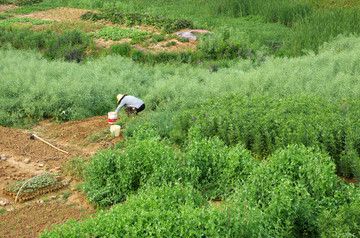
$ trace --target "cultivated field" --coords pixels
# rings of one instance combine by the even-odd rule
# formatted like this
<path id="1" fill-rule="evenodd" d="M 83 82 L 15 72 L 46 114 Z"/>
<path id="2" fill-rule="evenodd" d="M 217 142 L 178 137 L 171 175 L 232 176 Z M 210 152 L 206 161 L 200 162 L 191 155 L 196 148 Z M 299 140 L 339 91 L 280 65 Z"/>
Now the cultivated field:
<path id="1" fill-rule="evenodd" d="M 360 6 L 358 1 L 304 0 L 228 0 L 224 1 L 206 0 L 155 1 L 135 0 L 42 0 L 0 0 L 0 237 L 360 237 L 360 80 Z M 118 93 L 133 95 L 143 100 L 147 107 L 136 116 L 129 116 L 121 109 L 116 124 L 121 126 L 120 137 L 111 136 L 107 113 L 116 109 L 116 97 Z"/>

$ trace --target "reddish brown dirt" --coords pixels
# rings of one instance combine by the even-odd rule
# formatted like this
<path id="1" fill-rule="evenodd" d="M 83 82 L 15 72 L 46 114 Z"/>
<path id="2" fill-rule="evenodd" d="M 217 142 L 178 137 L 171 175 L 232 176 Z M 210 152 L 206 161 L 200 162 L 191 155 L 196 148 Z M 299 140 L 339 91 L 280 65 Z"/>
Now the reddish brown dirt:
<path id="1" fill-rule="evenodd" d="M 103 149 L 113 145 L 117 142 L 123 139 L 122 134 L 118 137 L 112 137 L 110 133 L 110 126 L 107 120 L 107 116 L 100 116 L 77 121 L 72 121 L 59 124 L 54 124 L 49 121 L 44 121 L 29 130 L 0 127 L 0 154 L 7 156 L 5 160 L 0 157 L 0 236 L 11 237 L 35 237 L 47 227 L 52 224 L 66 221 L 68 219 L 78 219 L 93 213 L 96 209 L 88 203 L 84 194 L 76 189 L 77 181 L 67 175 L 61 169 L 65 163 L 75 157 L 87 158 L 96 153 L 99 149 Z M 16 202 L 12 197 L 5 195 L 2 191 L 8 183 L 26 180 L 38 175 L 48 173 L 59 173 L 64 179 L 72 179 L 72 183 L 57 191 L 38 196 L 35 199 L 24 202 Z M 29 138 L 34 134 L 54 146 L 55 148 L 37 138 L 33 139 Z M 61 152 L 57 148 L 67 152 L 68 154 Z M 6 205 L 1 205 L 1 203 L 6 203 Z"/>

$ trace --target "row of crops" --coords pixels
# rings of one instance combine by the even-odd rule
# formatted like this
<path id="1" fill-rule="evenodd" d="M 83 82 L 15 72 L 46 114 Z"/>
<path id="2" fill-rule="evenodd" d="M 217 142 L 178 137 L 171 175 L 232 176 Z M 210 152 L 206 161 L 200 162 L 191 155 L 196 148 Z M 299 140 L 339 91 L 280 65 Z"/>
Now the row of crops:
<path id="1" fill-rule="evenodd" d="M 165 3 L 161 1 L 70 1 L 68 6 L 107 7 L 141 14 L 119 14 L 110 10 L 101 14 L 88 14 L 89 19 L 99 20 L 109 16 L 129 24 L 158 14 L 192 20 L 195 25 L 208 25 L 218 38 L 209 38 L 200 42 L 199 49 L 206 57 L 194 59 L 192 55 L 176 55 L 171 64 L 137 64 L 133 62 L 145 62 L 145 55 L 129 53 L 129 46 L 117 46 L 116 50 L 124 57 L 113 54 L 79 64 L 44 60 L 37 52 L 19 51 L 7 44 L 0 49 L 0 82 L 4 89 L 0 97 L 0 121 L 2 125 L 30 124 L 46 118 L 64 121 L 105 114 L 115 108 L 116 94 L 123 92 L 137 96 L 145 101 L 147 109 L 136 118 L 120 117 L 118 122 L 124 129 L 125 140 L 111 149 L 100 151 L 89 160 L 78 158 L 69 162 L 76 165 L 73 175 L 84 180 L 83 189 L 92 203 L 102 209 L 93 217 L 82 222 L 70 221 L 43 233 L 40 237 L 76 237 L 80 234 L 87 237 L 302 237 L 356 237 L 360 235 L 360 192 L 357 184 L 344 182 L 343 177 L 360 181 L 360 133 L 359 129 L 360 63 L 360 40 L 356 26 L 359 21 L 358 8 L 349 2 L 335 8 L 328 8 L 324 1 L 275 1 L 270 4 L 265 1 L 178 1 Z M 209 63 L 210 70 L 179 62 L 185 61 L 198 65 Z M 81 39 L 82 34 L 73 31 L 74 39 Z M 196 9 L 201 5 L 204 10 L 201 14 Z M 286 29 L 278 33 L 273 29 Z"/>
<path id="2" fill-rule="evenodd" d="M 119 144 L 116 148 L 103 151 L 93 158 L 85 170 L 88 175 L 84 188 L 90 201 L 101 206 L 115 205 L 109 210 L 102 211 L 95 217 L 82 222 L 71 222 L 44 233 L 42 237 L 76 236 L 79 232 L 95 237 L 112 235 L 116 237 L 129 236 L 147 237 L 151 236 L 170 237 L 190 236 L 223 237 L 297 237 L 301 236 L 320 237 L 335 237 L 359 234 L 359 190 L 352 184 L 346 184 L 336 176 L 334 163 L 330 156 L 320 150 L 309 147 L 292 145 L 276 151 L 265 160 L 259 161 L 241 143 L 229 147 L 217 137 L 203 138 L 197 129 L 193 129 L 182 149 L 172 146 L 169 141 L 161 139 L 152 127 L 145 127 L 126 141 L 126 149 Z M 222 201 L 220 208 L 212 203 L 213 199 Z"/>
<path id="3" fill-rule="evenodd" d="M 243 77 L 234 77 L 234 81 L 227 81 L 231 72 L 206 73 L 204 79 L 192 69 L 184 68 L 172 79 L 175 70 L 160 68 L 162 73 L 169 72 L 164 83 L 154 80 L 144 97 L 154 109 L 135 119 L 127 119 L 120 121 L 128 136 L 126 140 L 112 149 L 101 151 L 83 166 L 85 181 L 83 188 L 91 202 L 101 207 L 111 206 L 110 210 L 105 209 L 92 218 L 82 222 L 74 221 L 45 232 L 41 237 L 75 236 L 80 232 L 89 236 L 135 236 L 142 237 L 155 236 L 260 237 L 297 237 L 301 236 L 318 237 L 336 237 L 359 236 L 359 190 L 356 184 L 344 182 L 338 175 L 359 178 L 358 101 L 355 96 L 359 85 L 355 81 L 360 72 L 360 63 L 355 56 L 359 50 L 355 36 L 352 42 L 350 38 L 341 38 L 324 48 L 320 54 L 297 59 L 289 65 L 289 59 L 275 60 L 269 65 L 242 72 Z M 283 82 L 278 85 L 269 85 L 265 77 L 275 65 L 280 66 L 282 73 L 288 77 L 290 72 L 299 71 L 291 75 L 293 91 L 286 91 L 287 87 Z M 318 75 L 309 76 L 306 71 L 323 64 L 328 59 L 335 64 L 319 69 L 319 75 L 327 75 L 323 85 L 320 80 L 311 85 Z M 334 91 L 332 96 L 325 96 L 330 88 L 339 86 L 345 79 L 350 80 L 352 84 L 341 84 L 344 90 Z M 192 85 L 176 94 L 176 87 L 182 84 L 181 75 Z M 300 80 L 308 87 L 307 95 L 298 91 Z M 194 99 L 198 100 L 208 94 L 200 104 L 193 105 Z M 242 91 L 236 87 L 236 79 L 241 82 Z M 218 88 L 228 88 L 226 93 L 219 93 Z M 335 73 L 334 66 L 338 63 L 342 66 Z M 217 204 L 213 200 L 221 200 L 221 210 Z M 195 91 L 200 97 L 189 98 Z M 246 63 L 236 66 L 245 70 Z M 193 82 L 191 78 L 196 78 L 200 86 Z M 160 95 L 159 85 L 164 92 Z M 252 78 L 249 83 L 244 78 Z M 185 69 L 191 72 L 183 74 Z M 213 92 L 213 83 L 217 85 Z M 325 91 L 319 89 L 321 84 Z"/>

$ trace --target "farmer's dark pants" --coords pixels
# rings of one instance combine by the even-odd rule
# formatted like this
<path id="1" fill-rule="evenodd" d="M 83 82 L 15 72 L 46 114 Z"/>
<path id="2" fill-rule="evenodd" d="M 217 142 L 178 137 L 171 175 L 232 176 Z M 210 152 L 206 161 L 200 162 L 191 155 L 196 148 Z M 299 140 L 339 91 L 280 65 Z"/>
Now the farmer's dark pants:
<path id="1" fill-rule="evenodd" d="M 137 109 L 135 110 L 138 112 L 140 112 L 144 110 L 145 108 L 145 104 L 143 104 Z"/>

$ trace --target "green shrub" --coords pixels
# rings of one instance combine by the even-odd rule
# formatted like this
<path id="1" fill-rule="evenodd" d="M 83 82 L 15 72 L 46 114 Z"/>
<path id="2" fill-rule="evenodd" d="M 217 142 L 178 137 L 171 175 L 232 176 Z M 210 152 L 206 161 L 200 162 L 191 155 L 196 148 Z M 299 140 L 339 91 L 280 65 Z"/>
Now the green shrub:
<path id="1" fill-rule="evenodd" d="M 0 43 L 11 43 L 12 46 L 16 48 L 35 49 L 43 52 L 44 56 L 49 59 L 53 60 L 60 59 L 71 62 L 79 62 L 83 61 L 86 55 L 85 52 L 87 48 L 91 45 L 91 39 L 83 32 L 77 30 L 67 31 L 59 35 L 51 32 L 51 31 L 40 32 L 36 32 L 32 31 L 27 28 L 19 27 L 21 28 L 13 27 L 5 27 L 1 28 L 1 21 L 0 24 Z M 26 17 L 24 20 L 25 21 L 29 20 Z"/>
<path id="2" fill-rule="evenodd" d="M 1 20 L 9 18 L 14 16 L 10 14 L 9 14 L 0 14 L 0 20 Z"/>
<path id="3" fill-rule="evenodd" d="M 319 232 L 319 237 L 327 237 L 331 238 L 340 237 L 358 237 L 360 234 L 360 201 L 356 200 L 348 204 L 345 204 L 336 209 L 330 209 L 323 211 L 318 220 Z"/>
<path id="4" fill-rule="evenodd" d="M 217 138 L 207 139 L 201 139 L 196 135 L 190 136 L 188 144 L 182 151 L 178 148 L 169 144 L 166 140 L 161 140 L 156 131 L 147 125 L 136 131 L 130 139 L 126 142 L 126 147 L 119 152 L 118 150 L 112 150 L 102 151 L 92 159 L 87 170 L 87 175 L 85 189 L 88 193 L 89 200 L 98 205 L 105 206 L 120 202 L 129 194 L 135 192 L 140 188 L 146 185 L 153 185 L 158 186 L 165 183 L 170 183 L 181 182 L 185 184 L 189 184 L 193 186 L 203 193 L 206 198 L 221 199 L 229 196 L 234 190 L 235 186 L 242 182 L 251 172 L 256 163 L 249 152 L 240 144 L 232 148 L 227 147 L 224 143 Z"/>
<path id="5" fill-rule="evenodd" d="M 254 169 L 243 185 L 239 187 L 231 199 L 232 203 L 238 208 L 242 208 L 245 200 L 249 210 L 256 209 L 260 209 L 263 213 L 263 226 L 268 228 L 268 235 L 272 237 L 294 237 L 305 236 L 318 237 L 319 233 L 317 219 L 325 209 L 333 209 L 347 203 L 356 197 L 353 188 L 341 183 L 335 172 L 335 165 L 329 156 L 316 149 L 307 148 L 303 146 L 289 146 L 285 149 L 281 149 L 276 152 Z"/>
<path id="6" fill-rule="evenodd" d="M 177 40 L 184 43 L 189 42 L 190 42 L 189 38 L 183 37 L 176 37 Z"/>
<path id="7" fill-rule="evenodd" d="M 60 35 L 55 35 L 46 42 L 46 49 L 43 56 L 52 60 L 61 59 L 71 62 L 76 61 L 74 62 L 79 62 L 83 61 L 86 55 L 85 52 L 90 43 L 89 37 L 83 32 L 76 30 L 66 31 Z"/>
<path id="8" fill-rule="evenodd" d="M 124 24 L 127 26 L 142 25 L 149 26 L 147 25 L 152 25 L 156 28 L 160 30 L 164 33 L 171 33 L 178 30 L 186 28 L 192 28 L 193 24 L 191 21 L 183 19 L 172 19 L 166 18 L 159 16 L 153 16 L 137 13 L 123 13 L 115 8 L 111 9 L 103 10 L 98 13 L 93 13 L 89 12 L 80 17 L 84 20 L 90 20 L 97 21 L 102 19 L 105 20 L 113 22 L 111 23 Z"/>
<path id="9" fill-rule="evenodd" d="M 72 221 L 68 221 L 66 225 L 60 225 L 49 231 L 47 231 L 39 237 L 50 237 L 75 236 L 80 233 L 95 237 L 109 236 L 118 237 L 126 236 L 145 237 L 212 237 L 219 236 L 224 237 L 239 236 L 241 231 L 231 229 L 232 222 L 228 224 L 229 214 L 228 210 L 221 210 L 215 207 L 210 206 L 200 193 L 190 186 L 175 183 L 171 185 L 164 185 L 160 187 L 144 187 L 137 195 L 129 196 L 124 206 L 119 204 L 112 207 L 110 211 L 102 211 L 96 214 L 96 218 L 91 218 L 82 222 Z"/>
<path id="10" fill-rule="evenodd" d="M 22 14 L 28 14 L 32 12 L 39 11 L 45 11 L 51 9 L 55 9 L 53 8 L 59 7 L 59 4 L 51 3 L 39 3 L 41 4 L 31 5 L 27 5 L 22 7 L 9 10 L 4 11 L 7 13 Z"/>
<path id="11" fill-rule="evenodd" d="M 38 3 L 40 3 L 43 1 L 41 0 L 12 0 L 12 3 L 18 6 L 22 6 L 31 5 Z"/>
<path id="12" fill-rule="evenodd" d="M 208 198 L 219 200 L 224 199 L 232 193 L 234 188 L 240 184 L 252 171 L 256 164 L 249 151 L 245 149 L 243 145 L 239 144 L 233 147 L 227 147 L 223 141 L 216 137 L 208 139 L 201 138 L 196 129 L 192 129 L 191 135 L 189 136 L 187 144 L 184 149 L 184 154 L 182 160 L 182 165 L 184 168 L 184 179 L 201 191 Z"/>
<path id="13" fill-rule="evenodd" d="M 87 175 L 85 187 L 89 200 L 95 204 L 102 206 L 106 206 L 123 201 L 127 195 L 137 191 L 141 187 L 148 183 L 158 185 L 163 182 L 172 181 L 177 181 L 176 169 L 179 165 L 177 154 L 180 154 L 177 149 L 167 145 L 165 141 L 159 141 L 160 138 L 151 129 L 147 131 L 139 131 L 134 135 L 134 139 L 130 140 L 127 144 L 126 149 L 120 151 L 111 149 L 102 151 L 93 157 L 86 172 Z"/>
<path id="14" fill-rule="evenodd" d="M 150 37 L 150 33 L 143 31 L 138 30 L 134 28 L 123 28 L 108 26 L 100 29 L 100 31 L 96 33 L 94 33 L 94 37 L 98 38 L 102 37 L 105 40 L 113 40 L 115 41 L 120 40 L 124 38 L 138 38 L 145 39 Z"/>
<path id="15" fill-rule="evenodd" d="M 163 34 L 153 34 L 152 37 L 155 41 L 156 42 L 164 41 L 165 39 L 165 35 Z"/>
<path id="16" fill-rule="evenodd" d="M 122 56 L 129 57 L 131 55 L 132 49 L 129 43 L 125 43 L 121 44 L 114 44 L 110 46 L 110 54 L 117 54 Z"/>

